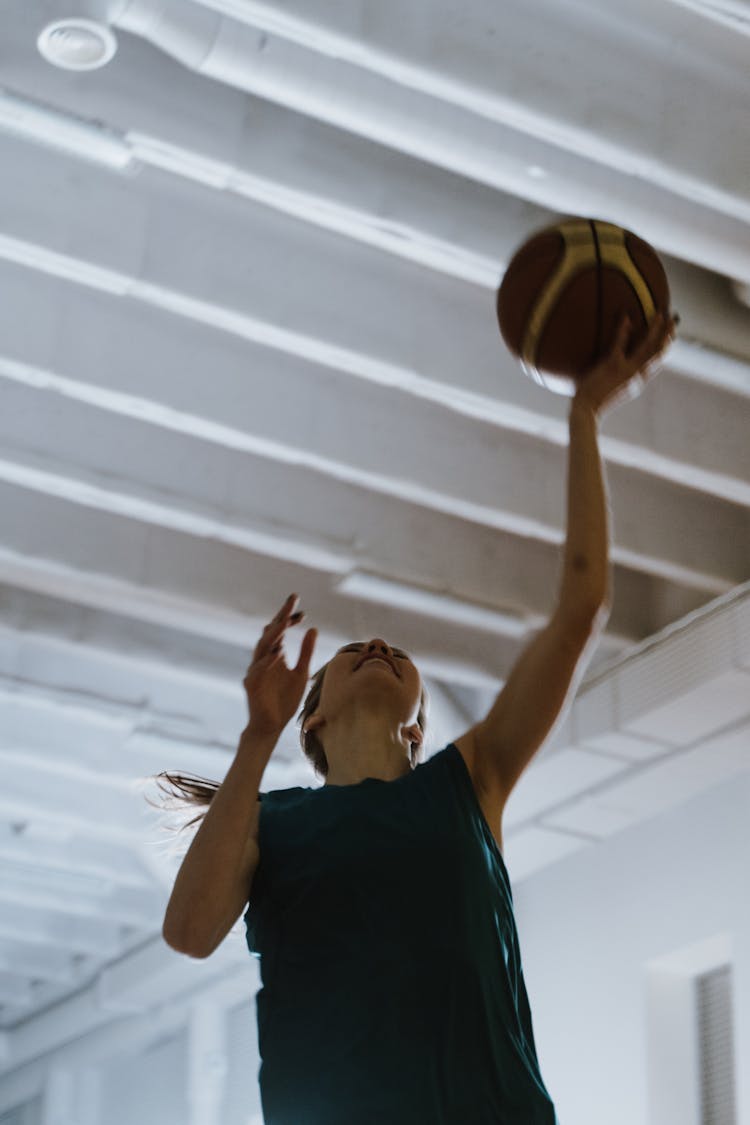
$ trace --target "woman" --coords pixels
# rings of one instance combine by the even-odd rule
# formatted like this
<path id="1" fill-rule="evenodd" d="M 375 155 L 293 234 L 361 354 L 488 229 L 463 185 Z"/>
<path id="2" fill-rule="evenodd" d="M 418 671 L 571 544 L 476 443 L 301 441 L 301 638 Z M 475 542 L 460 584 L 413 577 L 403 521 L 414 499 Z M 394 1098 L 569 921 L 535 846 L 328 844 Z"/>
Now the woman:
<path id="1" fill-rule="evenodd" d="M 244 908 L 249 950 L 260 957 L 262 985 L 257 997 L 261 1097 L 267 1125 L 556 1125 L 555 1109 L 540 1072 L 520 955 L 509 876 L 502 857 L 501 811 L 518 778 L 559 718 L 608 606 L 606 503 L 596 443 L 596 419 L 603 408 L 638 391 L 637 379 L 672 336 L 676 321 L 656 320 L 643 346 L 627 356 L 625 323 L 609 356 L 583 380 L 571 405 L 568 536 L 560 604 L 549 624 L 523 653 L 487 718 L 421 764 L 427 700 L 418 670 L 407 654 L 378 637 L 344 646 L 315 676 L 300 713 L 302 749 L 325 780 L 324 786 L 259 792 L 265 768 L 281 733 L 304 696 L 317 630 L 307 630 L 296 666 L 288 668 L 282 652 L 286 630 L 304 618 L 293 594 L 263 632 L 244 681 L 251 716 L 222 785 L 161 774 L 191 802 L 210 805 L 179 871 L 165 917 L 163 935 L 172 948 L 204 958 L 219 945 Z"/>

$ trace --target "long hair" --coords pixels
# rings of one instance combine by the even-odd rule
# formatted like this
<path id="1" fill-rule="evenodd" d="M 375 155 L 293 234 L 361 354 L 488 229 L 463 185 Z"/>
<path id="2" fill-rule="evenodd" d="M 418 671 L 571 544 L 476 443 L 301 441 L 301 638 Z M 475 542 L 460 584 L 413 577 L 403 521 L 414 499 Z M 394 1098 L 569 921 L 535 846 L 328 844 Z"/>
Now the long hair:
<path id="1" fill-rule="evenodd" d="M 212 780 L 178 772 L 162 771 L 154 776 L 159 789 L 167 798 L 159 807 L 165 808 L 195 806 L 202 806 L 202 811 L 181 826 L 182 830 L 202 820 L 215 794 L 220 787 L 220 783 Z M 325 673 L 328 667 L 327 662 L 314 675 L 300 712 L 296 720 L 300 727 L 300 742 L 302 750 L 317 775 L 325 778 L 328 773 L 328 763 L 322 743 L 314 731 L 305 732 L 304 725 L 308 717 L 314 713 L 320 703 Z M 423 685 L 417 719 L 417 724 L 422 732 L 422 744 L 415 742 L 410 743 L 410 768 L 415 768 L 422 758 L 429 702 L 429 695 Z"/>

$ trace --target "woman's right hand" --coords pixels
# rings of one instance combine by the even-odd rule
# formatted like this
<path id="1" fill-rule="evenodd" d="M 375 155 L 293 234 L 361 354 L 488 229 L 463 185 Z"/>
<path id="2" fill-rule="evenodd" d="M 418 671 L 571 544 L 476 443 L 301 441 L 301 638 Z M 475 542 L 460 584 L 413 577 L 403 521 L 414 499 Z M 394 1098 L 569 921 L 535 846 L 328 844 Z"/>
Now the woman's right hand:
<path id="1" fill-rule="evenodd" d="M 252 728 L 279 735 L 298 708 L 303 697 L 309 676 L 309 669 L 317 634 L 317 629 L 309 629 L 303 638 L 298 663 L 294 668 L 288 668 L 284 659 L 283 642 L 287 627 L 299 623 L 304 616 L 303 612 L 294 612 L 298 601 L 298 595 L 290 595 L 279 612 L 265 628 L 263 634 L 254 651 L 253 658 L 243 681 L 248 700 Z"/>

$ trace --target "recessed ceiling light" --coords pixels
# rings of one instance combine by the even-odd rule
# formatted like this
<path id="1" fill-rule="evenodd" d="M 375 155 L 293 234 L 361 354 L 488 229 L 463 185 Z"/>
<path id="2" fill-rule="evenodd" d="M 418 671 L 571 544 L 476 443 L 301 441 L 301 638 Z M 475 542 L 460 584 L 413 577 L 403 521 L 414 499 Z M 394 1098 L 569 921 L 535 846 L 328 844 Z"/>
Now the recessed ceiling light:
<path id="1" fill-rule="evenodd" d="M 38 49 L 44 58 L 53 65 L 70 70 L 86 71 L 99 68 L 107 64 L 115 54 L 117 47 L 117 41 L 112 31 L 105 25 L 91 20 L 72 18 L 53 22 L 42 31 L 37 40 Z"/>
<path id="2" fill-rule="evenodd" d="M 527 166 L 526 170 L 528 175 L 533 178 L 538 179 L 546 178 L 548 175 L 547 171 L 543 168 L 537 165 Z"/>

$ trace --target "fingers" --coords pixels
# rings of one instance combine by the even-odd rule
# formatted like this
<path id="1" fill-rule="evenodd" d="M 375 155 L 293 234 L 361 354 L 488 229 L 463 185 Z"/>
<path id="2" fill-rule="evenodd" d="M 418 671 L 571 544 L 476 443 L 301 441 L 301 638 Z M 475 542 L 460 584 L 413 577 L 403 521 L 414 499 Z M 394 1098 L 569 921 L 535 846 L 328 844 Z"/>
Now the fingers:
<path id="1" fill-rule="evenodd" d="M 279 651 L 284 633 L 287 627 L 297 624 L 304 618 L 304 611 L 294 611 L 298 600 L 298 595 L 292 594 L 287 599 L 277 614 L 265 627 L 261 638 L 256 647 L 255 654 L 256 659 L 262 659 L 271 652 Z"/>
<path id="2" fill-rule="evenodd" d="M 649 358 L 663 350 L 670 341 L 674 338 L 679 320 L 678 316 L 669 316 L 658 311 L 649 323 L 646 335 L 634 352 L 629 358 L 638 363 L 646 362 Z M 628 314 L 624 314 L 619 323 L 610 354 L 611 358 L 618 354 L 624 355 L 627 343 L 633 329 L 633 323 Z"/>
<path id="3" fill-rule="evenodd" d="M 679 318 L 676 318 L 662 314 L 658 318 L 657 322 L 653 327 L 653 334 L 652 347 L 650 352 L 649 359 L 660 359 L 666 351 L 671 342 L 674 340 L 676 333 L 676 328 Z"/>
<path id="4" fill-rule="evenodd" d="M 309 669 L 312 656 L 318 633 L 316 628 L 307 630 L 302 642 L 299 659 L 294 672 L 303 673 L 306 679 L 309 674 Z"/>
<path id="5" fill-rule="evenodd" d="M 669 317 L 662 313 L 657 313 L 649 324 L 647 333 L 632 357 L 632 361 L 639 368 L 643 367 L 654 359 L 660 356 L 674 337 L 676 328 L 679 318 Z"/>
<path id="6" fill-rule="evenodd" d="M 625 351 L 625 346 L 632 330 L 632 321 L 626 313 L 621 319 L 612 349 L 612 354 L 621 353 Z"/>
<path id="7" fill-rule="evenodd" d="M 647 363 L 658 350 L 661 334 L 663 330 L 663 318 L 661 314 L 657 313 L 649 325 L 646 335 L 634 352 L 631 358 L 634 366 L 639 369 Z"/>
<path id="8" fill-rule="evenodd" d="M 677 315 L 668 315 L 664 313 L 657 314 L 649 327 L 649 333 L 647 338 L 651 339 L 655 345 L 657 350 L 661 350 L 669 341 L 673 340 L 676 334 L 676 329 L 680 319 Z"/>
<path id="9" fill-rule="evenodd" d="M 304 615 L 303 611 L 293 612 L 298 602 L 298 595 L 292 594 L 286 601 L 273 620 L 266 627 L 264 631 L 269 634 L 278 634 L 279 631 L 283 631 L 289 624 L 296 623 L 301 620 Z"/>
<path id="10" fill-rule="evenodd" d="M 285 619 L 294 608 L 296 606 L 298 599 L 298 595 L 291 593 L 282 606 L 271 623 L 271 626 Z"/>

